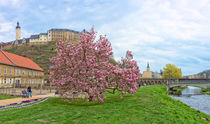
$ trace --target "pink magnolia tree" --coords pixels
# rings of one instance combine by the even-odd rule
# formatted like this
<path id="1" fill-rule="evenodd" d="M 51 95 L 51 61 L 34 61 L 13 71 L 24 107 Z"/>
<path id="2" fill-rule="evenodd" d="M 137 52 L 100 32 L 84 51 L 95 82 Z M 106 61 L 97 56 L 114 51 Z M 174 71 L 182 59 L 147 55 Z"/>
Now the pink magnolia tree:
<path id="1" fill-rule="evenodd" d="M 89 101 L 97 101 L 101 102 L 105 99 L 104 92 L 116 93 L 114 91 L 119 91 L 121 96 L 127 93 L 134 94 L 138 86 L 137 81 L 140 76 L 140 71 L 137 65 L 136 61 L 133 60 L 133 56 L 129 50 L 127 53 L 126 58 L 122 58 L 118 65 L 114 65 L 109 62 L 110 58 L 113 54 L 111 44 L 105 36 L 100 35 L 98 40 L 96 40 L 96 34 L 93 27 L 89 33 L 84 33 L 80 36 L 80 40 L 78 44 L 73 44 L 69 42 L 65 42 L 61 41 L 57 44 L 56 52 L 57 56 L 50 59 L 50 60 L 54 65 L 50 70 L 50 81 L 56 88 L 58 90 L 62 97 L 67 98 L 71 98 L 73 92 L 78 92 L 87 94 Z"/>

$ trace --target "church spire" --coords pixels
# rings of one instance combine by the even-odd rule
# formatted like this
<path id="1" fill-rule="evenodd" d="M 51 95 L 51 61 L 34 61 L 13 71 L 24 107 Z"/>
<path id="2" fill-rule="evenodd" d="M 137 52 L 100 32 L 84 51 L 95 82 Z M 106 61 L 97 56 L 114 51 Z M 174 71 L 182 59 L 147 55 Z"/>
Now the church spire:
<path id="1" fill-rule="evenodd" d="M 149 63 L 148 61 L 147 64 L 147 68 L 150 68 Z"/>
<path id="2" fill-rule="evenodd" d="M 17 20 L 17 24 L 16 28 L 20 28 L 19 23 Z"/>
<path id="3" fill-rule="evenodd" d="M 148 63 L 147 61 L 147 71 L 150 71 L 149 61 Z"/>

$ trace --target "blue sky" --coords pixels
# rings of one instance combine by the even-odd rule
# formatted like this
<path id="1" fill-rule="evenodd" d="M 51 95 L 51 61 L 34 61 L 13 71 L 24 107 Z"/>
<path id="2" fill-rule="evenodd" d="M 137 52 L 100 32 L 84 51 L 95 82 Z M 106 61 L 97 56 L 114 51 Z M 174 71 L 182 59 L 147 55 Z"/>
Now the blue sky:
<path id="1" fill-rule="evenodd" d="M 126 50 L 131 50 L 140 67 L 141 73 L 146 70 L 146 65 L 149 61 L 152 71 L 159 71 L 168 63 L 174 64 L 182 69 L 184 75 L 194 74 L 210 68 L 210 0 L 128 0 L 0 0 L 0 41 L 7 42 L 15 39 L 15 30 L 16 22 L 19 20 L 22 32 L 22 37 L 28 37 L 32 34 L 46 32 L 51 28 L 68 28 L 78 31 L 82 31 L 84 28 L 88 30 L 94 25 L 96 31 L 100 34 L 106 34 L 112 44 L 115 59 L 119 60 L 121 56 L 125 56 Z"/>

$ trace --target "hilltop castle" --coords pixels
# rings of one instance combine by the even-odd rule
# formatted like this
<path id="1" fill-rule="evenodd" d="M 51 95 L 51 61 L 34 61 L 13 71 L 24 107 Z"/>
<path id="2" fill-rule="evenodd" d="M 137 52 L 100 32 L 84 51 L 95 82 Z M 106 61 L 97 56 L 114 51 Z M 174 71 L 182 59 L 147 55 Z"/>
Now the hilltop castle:
<path id="1" fill-rule="evenodd" d="M 86 32 L 85 29 L 81 32 L 76 31 L 68 29 L 51 29 L 46 32 L 48 33 L 41 33 L 32 35 L 28 38 L 22 38 L 21 40 L 21 28 L 19 22 L 17 22 L 16 31 L 16 40 L 10 42 L 4 43 L 0 43 L 0 48 L 5 49 L 11 48 L 11 47 L 20 45 L 25 44 L 44 44 L 51 41 L 61 41 L 59 40 L 66 41 L 79 41 L 80 39 L 80 34 L 81 36 L 82 32 Z"/>

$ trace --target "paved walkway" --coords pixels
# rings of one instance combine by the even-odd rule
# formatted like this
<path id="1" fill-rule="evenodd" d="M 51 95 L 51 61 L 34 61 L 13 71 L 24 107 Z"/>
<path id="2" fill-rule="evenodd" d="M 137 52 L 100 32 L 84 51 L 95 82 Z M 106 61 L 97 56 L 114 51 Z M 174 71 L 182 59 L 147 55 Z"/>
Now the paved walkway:
<path id="1" fill-rule="evenodd" d="M 54 96 L 54 93 L 49 93 L 51 94 L 43 95 L 38 95 L 34 96 L 31 98 L 32 97 L 28 98 L 14 98 L 8 99 L 0 100 L 0 106 L 3 105 L 11 104 L 15 103 L 19 103 L 26 100 L 30 100 L 34 99 L 43 98 L 47 97 Z"/>

